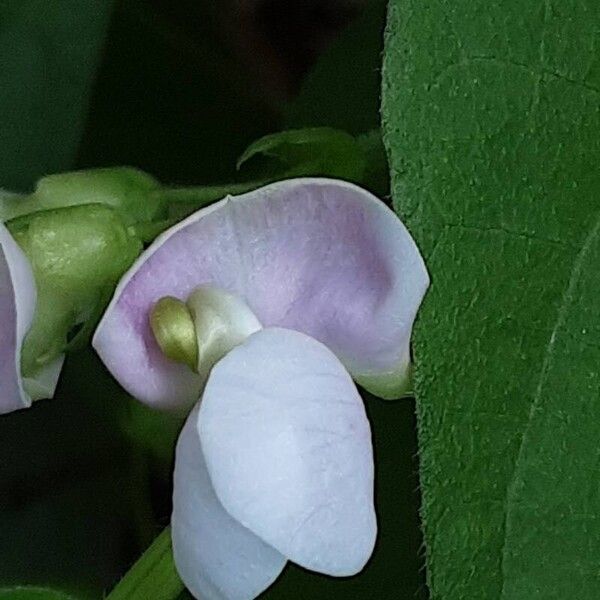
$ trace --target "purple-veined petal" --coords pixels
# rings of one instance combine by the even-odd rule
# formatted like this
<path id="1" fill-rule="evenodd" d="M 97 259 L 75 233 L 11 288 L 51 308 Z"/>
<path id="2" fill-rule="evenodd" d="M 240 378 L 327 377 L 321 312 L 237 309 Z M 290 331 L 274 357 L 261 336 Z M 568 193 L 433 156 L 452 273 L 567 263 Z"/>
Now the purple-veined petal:
<path id="1" fill-rule="evenodd" d="M 229 197 L 192 215 L 159 237 L 124 276 L 94 338 L 94 346 L 113 375 L 135 397 L 150 404 L 167 407 L 193 403 L 201 391 L 201 379 L 184 366 L 168 361 L 159 351 L 148 325 L 148 313 L 154 302 L 169 294 L 183 300 L 199 285 L 218 287 L 242 297 L 264 326 L 279 326 L 301 331 L 323 342 L 335 353 L 359 383 L 383 397 L 398 397 L 405 382 L 409 364 L 409 343 L 413 320 L 429 281 L 422 258 L 410 234 L 392 211 L 367 191 L 341 180 L 303 178 L 278 182 L 238 197 Z"/>
<path id="2" fill-rule="evenodd" d="M 0 414 L 30 406 L 32 400 L 24 390 L 20 364 L 23 340 L 32 323 L 36 301 L 36 287 L 30 263 L 5 226 L 0 223 Z"/>
<path id="3" fill-rule="evenodd" d="M 281 572 L 287 560 L 283 556 L 231 517 L 222 506 L 215 494 L 207 471 L 197 431 L 198 408 L 194 408 L 180 435 L 176 452 L 174 480 L 173 512 L 171 523 L 175 564 L 182 579 L 194 596 L 202 600 L 251 600 L 272 584 Z"/>
<path id="4" fill-rule="evenodd" d="M 237 520 L 288 558 L 306 568 L 335 576 L 352 575 L 361 570 L 372 553 L 377 530 L 373 496 L 374 469 L 370 428 L 361 399 L 350 376 L 333 353 L 321 343 L 299 332 L 272 327 L 255 333 L 221 360 L 212 370 L 203 395 L 198 421 L 201 445 L 214 489 L 225 509 Z"/>

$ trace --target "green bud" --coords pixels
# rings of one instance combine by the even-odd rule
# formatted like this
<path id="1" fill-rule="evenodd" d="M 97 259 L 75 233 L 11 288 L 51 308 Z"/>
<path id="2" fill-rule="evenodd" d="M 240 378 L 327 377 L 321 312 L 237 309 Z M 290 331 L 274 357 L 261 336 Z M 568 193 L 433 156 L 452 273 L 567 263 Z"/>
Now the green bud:
<path id="1" fill-rule="evenodd" d="M 145 222 L 166 216 L 158 195 L 154 193 L 159 187 L 158 182 L 151 176 L 137 169 L 126 167 L 117 167 L 91 170 L 85 170 L 51 175 L 43 178 L 37 184 L 33 197 L 42 206 L 47 207 L 58 206 L 73 206 L 85 204 L 105 204 L 116 210 L 127 225 L 139 222 Z"/>
<path id="2" fill-rule="evenodd" d="M 198 347 L 195 327 L 191 313 L 186 304 L 176 298 L 168 296 L 160 299 L 154 306 L 150 314 L 150 325 L 158 345 L 165 356 L 173 361 L 185 364 L 196 372 L 198 361 Z"/>
<path id="3" fill-rule="evenodd" d="M 38 299 L 33 324 L 25 340 L 22 353 L 22 371 L 25 376 L 32 376 L 65 351 L 75 333 L 79 330 L 89 333 L 110 298 L 119 279 L 143 249 L 140 241 L 133 235 L 115 210 L 103 205 L 90 204 L 40 212 L 8 222 L 8 228 L 31 262 L 38 293 Z"/>
<path id="4" fill-rule="evenodd" d="M 137 169 L 126 167 L 116 167 L 70 172 L 50 175 L 39 180 L 34 193 L 28 196 L 16 196 L 0 198 L 0 219 L 5 222 L 20 217 L 43 211 L 93 204 L 101 204 L 112 208 L 119 213 L 126 225 L 166 218 L 166 203 L 162 199 L 158 182 L 149 175 Z"/>

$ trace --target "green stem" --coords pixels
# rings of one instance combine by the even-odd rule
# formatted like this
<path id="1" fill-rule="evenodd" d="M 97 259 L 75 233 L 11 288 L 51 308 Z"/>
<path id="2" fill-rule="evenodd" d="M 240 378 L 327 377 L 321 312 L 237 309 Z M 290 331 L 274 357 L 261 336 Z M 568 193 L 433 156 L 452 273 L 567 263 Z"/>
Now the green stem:
<path id="1" fill-rule="evenodd" d="M 174 563 L 171 541 L 171 530 L 168 526 L 155 540 L 142 556 L 125 575 L 113 590 L 106 596 L 105 600 L 176 600 L 186 587 L 178 576 Z"/>
<path id="2" fill-rule="evenodd" d="M 179 222 L 180 218 L 175 217 L 155 222 L 140 223 L 130 226 L 130 231 L 139 239 L 144 243 L 151 243 L 157 236 L 165 231 Z"/>
<path id="3" fill-rule="evenodd" d="M 183 203 L 193 205 L 198 209 L 223 198 L 228 195 L 232 195 L 241 194 L 255 189 L 263 185 L 265 181 L 250 181 L 252 182 L 235 183 L 207 186 L 172 188 L 163 188 L 154 192 L 169 204 L 176 203 Z"/>

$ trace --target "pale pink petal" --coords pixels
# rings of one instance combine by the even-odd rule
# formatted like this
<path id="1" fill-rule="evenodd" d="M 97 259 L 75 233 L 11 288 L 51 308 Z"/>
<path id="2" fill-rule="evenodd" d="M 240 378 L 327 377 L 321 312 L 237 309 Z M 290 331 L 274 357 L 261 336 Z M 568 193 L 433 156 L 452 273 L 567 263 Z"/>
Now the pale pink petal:
<path id="1" fill-rule="evenodd" d="M 280 326 L 301 331 L 327 344 L 360 383 L 382 396 L 393 397 L 400 393 L 408 371 L 410 335 L 414 318 L 428 284 L 428 276 L 419 251 L 405 227 L 390 209 L 368 192 L 352 184 L 337 180 L 304 178 L 278 182 L 238 197 L 231 197 L 198 212 L 161 236 L 139 259 L 122 280 L 94 338 L 94 346 L 115 378 L 134 396 L 152 405 L 169 407 L 195 402 L 200 392 L 201 380 L 185 367 L 164 359 L 154 340 L 148 324 L 148 313 L 154 302 L 168 294 L 184 299 L 199 285 L 216 286 L 242 297 L 264 326 Z"/>

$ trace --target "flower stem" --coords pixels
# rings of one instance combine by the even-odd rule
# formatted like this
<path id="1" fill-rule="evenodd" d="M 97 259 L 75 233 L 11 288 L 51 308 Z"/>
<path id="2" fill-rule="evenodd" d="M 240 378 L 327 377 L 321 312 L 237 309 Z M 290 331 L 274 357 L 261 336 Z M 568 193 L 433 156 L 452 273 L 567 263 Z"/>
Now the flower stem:
<path id="1" fill-rule="evenodd" d="M 159 221 L 143 223 L 138 223 L 129 227 L 130 232 L 144 243 L 151 243 L 157 236 L 176 224 L 181 220 L 175 217 Z"/>
<path id="2" fill-rule="evenodd" d="M 185 587 L 178 575 L 174 564 L 171 541 L 171 530 L 168 526 L 154 541 L 142 556 L 125 575 L 113 590 L 106 596 L 105 600 L 172 600 L 176 600 L 183 591 Z"/>
<path id="3" fill-rule="evenodd" d="M 254 190 L 264 184 L 264 181 L 252 181 L 248 182 L 192 187 L 168 188 L 163 188 L 155 192 L 164 200 L 169 204 L 178 203 L 183 203 L 193 205 L 198 209 L 224 197 L 231 194 L 239 194 Z"/>

